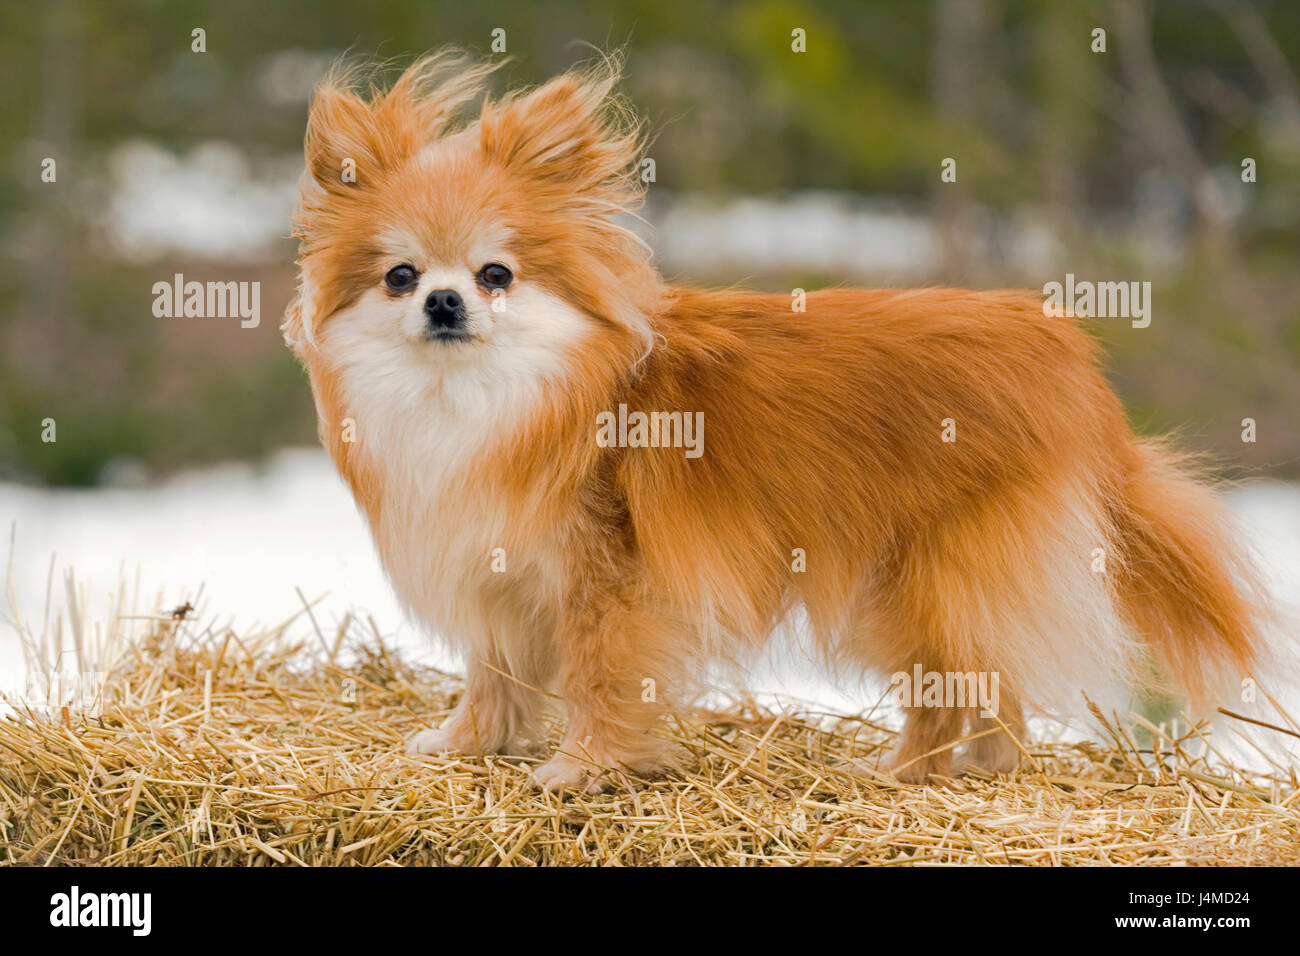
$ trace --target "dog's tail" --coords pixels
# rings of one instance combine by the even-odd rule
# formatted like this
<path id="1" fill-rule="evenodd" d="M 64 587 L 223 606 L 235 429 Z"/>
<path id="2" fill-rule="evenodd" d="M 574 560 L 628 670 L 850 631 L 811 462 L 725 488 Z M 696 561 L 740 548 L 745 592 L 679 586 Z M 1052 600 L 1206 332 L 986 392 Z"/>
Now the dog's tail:
<path id="1" fill-rule="evenodd" d="M 1252 675 L 1266 653 L 1262 626 L 1269 614 L 1266 597 L 1250 558 L 1235 536 L 1230 516 L 1183 458 L 1153 441 L 1135 442 L 1134 465 L 1111 513 L 1121 557 L 1115 583 L 1120 612 L 1149 645 L 1157 669 L 1174 684 L 1161 689 L 1183 691 L 1196 705 L 1210 704 Z"/>

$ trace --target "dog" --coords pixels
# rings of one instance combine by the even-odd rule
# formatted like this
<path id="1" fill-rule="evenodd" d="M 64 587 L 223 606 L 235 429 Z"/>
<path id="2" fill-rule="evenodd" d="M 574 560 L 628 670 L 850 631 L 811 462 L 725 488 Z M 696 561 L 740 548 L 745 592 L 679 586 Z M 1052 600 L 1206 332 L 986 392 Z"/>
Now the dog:
<path id="1" fill-rule="evenodd" d="M 802 311 L 785 295 L 687 288 L 666 282 L 624 216 L 641 201 L 645 127 L 615 93 L 619 69 L 612 57 L 496 100 L 483 94 L 492 66 L 446 50 L 418 61 L 389 86 L 361 91 L 354 73 L 336 69 L 318 85 L 310 107 L 298 214 L 300 284 L 282 329 L 309 376 L 323 443 L 366 517 L 384 567 L 408 613 L 466 654 L 465 693 L 444 725 L 412 736 L 408 752 L 514 752 L 534 739 L 550 692 L 565 702 L 565 738 L 533 775 L 545 790 L 607 787 L 613 770 L 653 775 L 674 763 L 659 718 L 696 689 L 707 666 L 759 649 L 791 614 L 801 615 L 819 653 L 840 673 L 997 673 L 998 710 L 949 701 L 909 707 L 891 765 L 898 778 L 915 783 L 954 772 L 953 741 L 971 737 L 964 760 L 993 772 L 1014 770 L 1022 752 L 1027 708 L 1052 708 L 1093 678 L 1165 683 L 1199 699 L 1251 670 L 1261 646 L 1251 570 L 1224 513 L 1186 460 L 1162 442 L 1136 438 L 1098 365 L 1098 346 L 1073 318 L 1046 316 L 1041 296 L 1019 291 L 843 288 L 809 293 Z"/>

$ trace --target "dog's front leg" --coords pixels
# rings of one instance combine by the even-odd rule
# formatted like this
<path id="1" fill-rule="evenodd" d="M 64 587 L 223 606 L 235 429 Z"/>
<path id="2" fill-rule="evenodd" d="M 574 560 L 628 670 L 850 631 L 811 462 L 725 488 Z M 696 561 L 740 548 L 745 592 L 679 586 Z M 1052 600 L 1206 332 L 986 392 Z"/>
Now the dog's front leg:
<path id="1" fill-rule="evenodd" d="M 433 754 L 450 751 L 472 754 L 518 752 L 523 739 L 535 733 L 539 700 L 537 693 L 528 686 L 537 676 L 530 673 L 517 680 L 510 674 L 507 663 L 497 654 L 491 660 L 473 656 L 468 664 L 465 690 L 455 709 L 440 727 L 423 730 L 412 735 L 406 742 L 406 752 L 413 754 Z"/>
<path id="2" fill-rule="evenodd" d="M 534 772 L 535 779 L 546 790 L 578 789 L 599 790 L 611 785 L 611 773 L 622 769 L 649 775 L 667 766 L 668 741 L 654 732 L 661 709 L 660 699 L 675 668 L 676 649 L 662 619 L 648 608 L 632 588 L 595 600 L 573 601 L 559 618 L 556 644 L 560 658 L 559 687 L 568 711 L 568 731 L 554 756 Z"/>

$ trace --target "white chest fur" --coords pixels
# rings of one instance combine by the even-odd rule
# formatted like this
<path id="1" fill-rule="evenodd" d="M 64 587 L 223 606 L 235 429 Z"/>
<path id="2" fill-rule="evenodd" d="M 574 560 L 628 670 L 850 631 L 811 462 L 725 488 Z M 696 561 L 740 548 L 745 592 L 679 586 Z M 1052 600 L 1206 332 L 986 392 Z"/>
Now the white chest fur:
<path id="1" fill-rule="evenodd" d="M 461 649 L 509 644 L 512 632 L 545 629 L 550 601 L 565 590 L 562 529 L 541 529 L 519 512 L 520 502 L 480 464 L 515 439 L 542 407 L 546 389 L 561 387 L 566 357 L 585 327 L 582 317 L 562 303 L 536 291 L 516 297 L 512 309 L 529 308 L 540 317 L 541 327 L 520 329 L 520 315 L 502 317 L 488 340 L 463 343 L 415 343 L 389 332 L 379 311 L 368 308 L 367 297 L 326 324 L 320 343 L 337 375 L 342 409 L 353 420 L 357 454 L 378 483 L 379 505 L 372 516 L 372 531 L 382 561 L 399 598 L 413 617 Z"/>

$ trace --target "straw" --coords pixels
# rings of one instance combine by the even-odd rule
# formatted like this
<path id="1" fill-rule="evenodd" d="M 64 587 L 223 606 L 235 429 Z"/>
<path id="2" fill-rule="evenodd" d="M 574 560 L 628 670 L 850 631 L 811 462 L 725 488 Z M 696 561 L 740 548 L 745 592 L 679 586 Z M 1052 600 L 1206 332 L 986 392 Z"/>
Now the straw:
<path id="1" fill-rule="evenodd" d="M 725 710 L 695 710 L 669 719 L 665 729 L 685 754 L 685 772 L 654 781 L 619 774 L 612 793 L 559 797 L 538 792 L 528 774 L 546 755 L 409 757 L 401 752 L 407 734 L 445 719 L 461 689 L 455 677 L 404 661 L 350 617 L 330 644 L 314 615 L 308 641 L 286 640 L 286 625 L 251 633 L 199 628 L 184 608 L 176 612 L 137 617 L 135 637 L 121 642 L 95 705 L 43 707 L 8 697 L 12 712 L 0 720 L 0 864 L 21 865 L 668 865 L 1037 865 L 1300 864 L 1300 805 L 1293 773 L 1261 777 L 1216 760 L 1204 727 L 1178 735 L 1148 722 L 1149 748 L 1140 752 L 1127 729 L 1105 719 L 1108 742 L 1024 744 L 1028 757 L 1021 772 L 994 778 L 976 774 L 923 787 L 900 784 L 884 773 L 868 779 L 836 768 L 853 757 L 878 761 L 892 743 L 892 732 L 868 721 L 810 713 L 769 712 L 749 701 Z"/>

